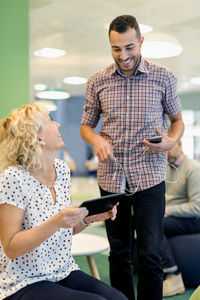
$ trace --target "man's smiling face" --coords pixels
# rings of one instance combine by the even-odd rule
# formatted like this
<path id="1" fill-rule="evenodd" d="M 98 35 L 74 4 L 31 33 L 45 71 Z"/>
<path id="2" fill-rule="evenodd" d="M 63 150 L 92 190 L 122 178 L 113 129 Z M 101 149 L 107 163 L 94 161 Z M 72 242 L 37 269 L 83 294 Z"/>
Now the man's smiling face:
<path id="1" fill-rule="evenodd" d="M 110 41 L 112 52 L 113 59 L 114 59 L 116 63 L 119 67 L 122 73 L 128 77 L 132 76 L 134 74 L 137 67 L 140 61 L 141 55 L 141 48 L 144 38 L 142 37 L 139 39 L 134 28 L 129 28 L 126 32 L 122 33 L 119 33 L 113 30 L 111 30 L 110 35 Z"/>

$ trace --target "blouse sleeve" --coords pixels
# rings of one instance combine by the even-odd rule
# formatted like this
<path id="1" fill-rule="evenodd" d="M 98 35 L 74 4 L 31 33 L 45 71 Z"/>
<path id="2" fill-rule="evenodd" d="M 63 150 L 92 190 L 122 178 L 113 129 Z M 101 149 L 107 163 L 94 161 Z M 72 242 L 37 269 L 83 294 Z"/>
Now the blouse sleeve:
<path id="1" fill-rule="evenodd" d="M 23 182 L 21 177 L 20 179 L 20 175 L 19 172 L 12 170 L 12 168 L 7 168 L 0 176 L 0 204 L 7 203 L 7 204 L 11 204 L 24 210 L 25 210 L 25 201 L 26 195 L 23 194 Z"/>

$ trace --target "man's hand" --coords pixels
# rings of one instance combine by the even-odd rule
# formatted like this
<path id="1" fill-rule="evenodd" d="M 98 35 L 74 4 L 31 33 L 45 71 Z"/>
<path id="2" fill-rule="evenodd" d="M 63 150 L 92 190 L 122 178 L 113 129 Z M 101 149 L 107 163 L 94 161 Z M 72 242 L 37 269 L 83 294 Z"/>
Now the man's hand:
<path id="1" fill-rule="evenodd" d="M 145 139 L 142 141 L 148 149 L 149 146 L 148 152 L 151 153 L 156 153 L 168 151 L 169 149 L 173 148 L 176 143 L 176 139 L 174 139 L 168 136 L 165 133 L 161 132 L 157 127 L 155 130 L 157 135 L 163 136 L 162 137 L 162 141 L 159 143 L 151 143 L 147 140 Z"/>
<path id="2" fill-rule="evenodd" d="M 80 133 L 82 138 L 89 144 L 93 146 L 94 148 L 94 153 L 97 157 L 99 162 L 105 162 L 112 161 L 114 160 L 113 153 L 113 149 L 112 144 L 111 144 L 104 138 L 94 132 L 94 129 L 87 125 L 81 125 Z"/>
<path id="3" fill-rule="evenodd" d="M 94 141 L 94 153 L 98 158 L 99 162 L 103 162 L 112 161 L 114 160 L 113 154 L 113 150 L 112 145 L 107 142 L 104 138 L 99 135 L 96 135 Z"/>
<path id="4" fill-rule="evenodd" d="M 117 213 L 117 207 L 119 204 L 118 202 L 112 209 L 107 212 L 102 213 L 94 215 L 87 217 L 85 217 L 86 222 L 88 223 L 95 222 L 104 221 L 108 219 L 115 220 Z"/>

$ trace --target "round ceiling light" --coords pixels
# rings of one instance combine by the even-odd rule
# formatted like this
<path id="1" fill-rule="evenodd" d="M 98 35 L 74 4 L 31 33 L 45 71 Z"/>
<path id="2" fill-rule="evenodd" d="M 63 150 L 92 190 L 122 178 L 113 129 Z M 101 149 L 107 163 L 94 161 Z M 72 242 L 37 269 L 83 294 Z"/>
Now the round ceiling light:
<path id="1" fill-rule="evenodd" d="M 145 33 L 153 31 L 153 27 L 149 25 L 141 24 L 139 24 L 139 26 L 141 34 L 145 34 Z M 107 22 L 104 26 L 105 29 L 108 30 L 109 30 L 110 24 L 108 23 Z"/>
<path id="2" fill-rule="evenodd" d="M 200 85 L 200 77 L 194 77 L 190 79 L 190 81 L 191 83 L 196 85 Z"/>
<path id="3" fill-rule="evenodd" d="M 54 58 L 59 57 L 65 55 L 66 52 L 64 50 L 52 48 L 42 48 L 42 49 L 35 51 L 34 54 L 36 56 L 50 58 Z"/>
<path id="4" fill-rule="evenodd" d="M 44 84 L 35 84 L 34 87 L 35 91 L 36 90 L 42 91 L 46 89 L 48 87 Z"/>
<path id="5" fill-rule="evenodd" d="M 147 34 L 143 43 L 141 51 L 143 57 L 150 58 L 163 58 L 172 57 L 180 55 L 183 49 L 175 37 L 172 36 L 164 33 L 150 33 L 148 34 Z"/>
<path id="6" fill-rule="evenodd" d="M 153 27 L 148 25 L 143 24 L 139 24 L 139 26 L 141 34 L 143 34 L 153 31 Z"/>
<path id="7" fill-rule="evenodd" d="M 77 85 L 84 84 L 87 82 L 87 78 L 75 76 L 70 76 L 72 77 L 65 77 L 63 80 L 64 83 L 69 84 Z"/>
<path id="8" fill-rule="evenodd" d="M 47 90 L 36 93 L 36 96 L 34 96 L 38 99 L 57 100 L 65 100 L 71 97 L 70 93 L 67 92 L 63 90 L 58 90 L 54 89 L 56 90 Z"/>

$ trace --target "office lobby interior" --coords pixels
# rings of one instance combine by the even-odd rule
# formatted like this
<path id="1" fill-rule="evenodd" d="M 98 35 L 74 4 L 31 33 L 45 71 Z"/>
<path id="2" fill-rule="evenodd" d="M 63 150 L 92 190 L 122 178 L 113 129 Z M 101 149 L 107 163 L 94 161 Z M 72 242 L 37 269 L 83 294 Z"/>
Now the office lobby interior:
<path id="1" fill-rule="evenodd" d="M 200 162 L 200 38 L 200 2 L 196 0 L 185 1 L 181 0 L 65 0 L 0 0 L 0 30 L 1 34 L 0 59 L 0 84 L 1 88 L 0 113 L 0 119 L 5 118 L 11 110 L 36 101 L 44 103 L 50 111 L 50 117 L 61 125 L 60 131 L 66 146 L 58 152 L 58 158 L 63 159 L 68 163 L 71 169 L 71 197 L 73 204 L 78 206 L 84 201 L 100 197 L 96 173 L 97 165 L 92 146 L 88 145 L 80 136 L 80 129 L 81 119 L 85 98 L 87 83 L 90 76 L 100 70 L 105 68 L 113 62 L 109 41 L 108 32 L 109 24 L 116 16 L 127 14 L 133 15 L 137 18 L 144 41 L 141 54 L 144 58 L 162 65 L 170 69 L 177 78 L 177 93 L 181 100 L 183 120 L 185 124 L 185 130 L 182 140 L 183 151 L 187 156 Z M 83 248 L 78 253 L 74 247 L 75 259 L 83 270 L 110 284 L 108 258 L 109 250 L 104 221 L 87 227 L 84 232 L 86 240 L 81 241 Z M 186 286 L 186 293 L 162 299 L 181 300 L 188 300 L 200 283 L 200 260 L 196 262 L 199 267 L 199 284 Z M 97 237 L 104 238 L 96 248 L 92 249 L 92 243 L 87 235 Z M 101 125 L 101 119 L 94 132 L 99 133 Z M 137 285 L 137 273 L 132 266 L 136 283 Z M 199 234 L 199 250 L 200 248 L 200 232 Z"/>

